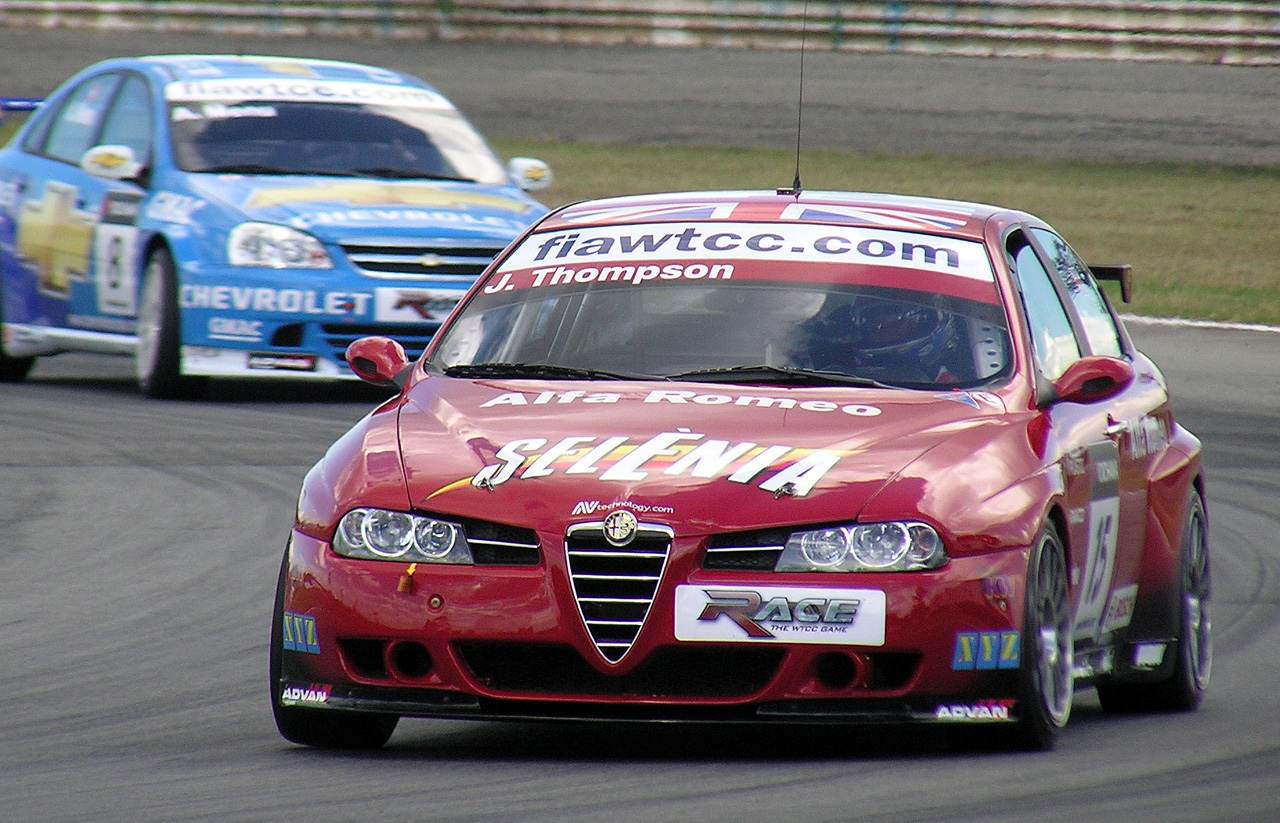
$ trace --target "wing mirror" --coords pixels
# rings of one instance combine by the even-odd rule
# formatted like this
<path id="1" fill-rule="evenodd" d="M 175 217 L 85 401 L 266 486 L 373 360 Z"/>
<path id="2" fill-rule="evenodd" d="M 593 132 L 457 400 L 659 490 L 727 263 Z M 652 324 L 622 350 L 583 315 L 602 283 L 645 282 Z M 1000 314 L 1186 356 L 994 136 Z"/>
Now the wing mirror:
<path id="1" fill-rule="evenodd" d="M 386 337 L 375 336 L 358 339 L 349 345 L 345 357 L 350 368 L 357 376 L 366 382 L 379 387 L 403 387 L 410 365 L 403 347 L 396 341 Z"/>
<path id="2" fill-rule="evenodd" d="M 543 161 L 537 159 L 524 157 L 517 157 L 510 160 L 508 166 L 508 173 L 513 182 L 524 191 L 536 191 L 548 188 L 553 183 L 553 177 L 550 167 Z"/>
<path id="3" fill-rule="evenodd" d="M 1092 403 L 1110 399 L 1125 389 L 1134 379 L 1133 367 L 1126 360 L 1105 356 L 1088 356 L 1076 361 L 1053 383 L 1055 400 L 1076 403 Z"/>
<path id="4" fill-rule="evenodd" d="M 137 159 L 132 148 L 122 145 L 98 145 L 87 150 L 80 160 L 80 168 L 93 176 L 116 180 L 136 180 L 142 172 L 142 165 Z"/>

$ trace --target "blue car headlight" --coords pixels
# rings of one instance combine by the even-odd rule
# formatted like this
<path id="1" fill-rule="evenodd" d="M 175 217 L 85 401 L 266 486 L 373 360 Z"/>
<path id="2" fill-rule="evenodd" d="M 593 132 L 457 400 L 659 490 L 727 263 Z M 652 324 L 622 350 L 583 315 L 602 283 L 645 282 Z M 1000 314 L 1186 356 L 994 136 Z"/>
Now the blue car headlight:
<path id="1" fill-rule="evenodd" d="M 473 563 L 472 553 L 464 535 L 461 525 L 430 517 L 382 509 L 360 508 L 347 513 L 339 522 L 332 543 L 335 552 L 343 556 L 360 559 L 467 564 Z"/>
<path id="2" fill-rule="evenodd" d="M 946 562 L 947 557 L 941 538 L 932 527 L 924 523 L 894 521 L 881 523 L 839 525 L 791 534 L 775 566 L 775 571 L 823 571 L 842 572 L 865 571 L 913 571 L 937 568 Z"/>
<path id="3" fill-rule="evenodd" d="M 238 225 L 231 230 L 228 239 L 227 257 L 232 266 L 272 268 L 332 269 L 332 260 L 318 239 L 304 232 L 288 227 L 270 223 L 246 222 Z"/>

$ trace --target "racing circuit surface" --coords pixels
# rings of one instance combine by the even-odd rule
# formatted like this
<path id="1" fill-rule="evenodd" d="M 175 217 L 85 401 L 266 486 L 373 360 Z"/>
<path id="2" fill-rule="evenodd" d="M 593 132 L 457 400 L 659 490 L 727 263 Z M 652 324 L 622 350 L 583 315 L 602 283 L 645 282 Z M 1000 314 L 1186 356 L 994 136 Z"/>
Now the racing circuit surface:
<path id="1" fill-rule="evenodd" d="M 1259 820 L 1280 818 L 1280 718 L 1275 661 L 1280 658 L 1280 534 L 1279 334 L 1129 324 L 1137 342 L 1167 370 L 1179 419 L 1205 441 L 1212 534 L 1216 660 L 1212 689 L 1198 714 L 1104 717 L 1091 693 L 1082 694 L 1056 751 L 1040 755 L 959 750 L 937 731 L 856 732 L 843 729 L 501 724 L 405 720 L 381 753 L 347 754 L 295 748 L 276 736 L 266 696 L 267 637 L 274 582 L 301 477 L 331 441 L 383 395 L 367 388 L 218 383 L 203 403 L 146 401 L 137 394 L 129 360 L 71 354 L 40 362 L 28 383 L 0 388 L 0 819 L 17 821 L 340 820 L 662 821 L 667 820 Z M 786 127 L 760 125 L 761 109 L 723 104 L 767 91 L 749 72 L 790 66 L 796 55 L 592 50 L 375 43 L 366 58 L 433 78 L 492 134 L 615 139 L 618 111 L 587 113 L 607 86 L 599 77 L 619 70 L 657 106 L 664 69 L 698 67 L 706 82 L 678 81 L 667 138 L 717 143 L 717 128 L 736 121 L 735 138 L 787 145 Z M 1278 71 L 1197 67 L 827 56 L 817 61 L 830 73 L 846 65 L 851 86 L 920 90 L 923 100 L 892 103 L 906 123 L 942 122 L 928 101 L 958 108 L 964 79 L 1007 76 L 1013 101 L 1034 99 L 1017 77 L 1052 77 L 1056 89 L 1113 77 L 1091 88 L 1100 110 L 1121 113 L 1134 89 L 1159 81 L 1177 104 L 1145 119 L 1137 143 L 1068 106 L 1025 107 L 1010 121 L 1045 134 L 1060 127 L 1081 136 L 1080 155 L 1118 157 L 1230 153 L 1237 162 L 1276 163 Z M 9 94 L 43 94 L 74 68 L 107 54 L 209 49 L 196 38 L 0 31 L 0 80 Z M 980 140 L 963 125 L 929 136 L 966 153 L 1017 154 L 1028 150 L 994 117 Z M 222 47 L 358 58 L 357 44 L 239 41 Z M 518 87 L 488 87 L 520 59 L 553 65 L 554 89 L 520 77 Z M 443 54 L 465 58 L 477 81 L 434 65 Z M 1188 142 L 1178 127 L 1203 120 L 1219 125 Z M 518 118 L 498 123 L 499 103 L 519 96 Z M 928 86 L 951 76 L 948 93 Z M 1058 137 L 1036 148 L 1054 153 Z"/>

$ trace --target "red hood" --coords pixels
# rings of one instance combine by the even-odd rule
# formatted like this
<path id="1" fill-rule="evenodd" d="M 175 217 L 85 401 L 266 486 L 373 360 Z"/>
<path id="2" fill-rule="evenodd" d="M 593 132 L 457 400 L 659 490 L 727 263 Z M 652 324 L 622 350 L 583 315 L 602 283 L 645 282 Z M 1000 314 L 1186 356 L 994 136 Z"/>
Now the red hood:
<path id="1" fill-rule="evenodd" d="M 625 506 L 642 519 L 667 524 L 686 535 L 800 523 L 849 520 L 905 466 L 945 438 L 992 420 L 1004 407 L 994 395 L 835 388 L 753 387 L 696 383 L 473 380 L 432 377 L 415 384 L 400 415 L 400 436 L 410 499 L 421 510 L 501 522 L 516 522 L 539 530 L 562 531 L 568 523 L 600 520 L 613 508 Z"/>

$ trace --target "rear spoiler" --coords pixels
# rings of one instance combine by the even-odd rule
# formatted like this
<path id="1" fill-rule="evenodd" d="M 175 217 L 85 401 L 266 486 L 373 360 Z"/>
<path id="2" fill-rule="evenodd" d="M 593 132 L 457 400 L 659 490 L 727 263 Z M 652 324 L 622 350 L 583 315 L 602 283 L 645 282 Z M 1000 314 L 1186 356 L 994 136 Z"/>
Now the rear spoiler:
<path id="1" fill-rule="evenodd" d="M 43 102 L 41 98 L 9 97 L 0 97 L 0 122 L 4 121 L 4 114 L 7 112 L 29 112 L 33 111 Z"/>
<path id="2" fill-rule="evenodd" d="M 1108 265 L 1098 264 L 1090 264 L 1089 268 L 1095 279 L 1112 281 L 1120 283 L 1122 301 L 1127 304 L 1132 302 L 1132 281 L 1131 264 L 1112 264 Z"/>

